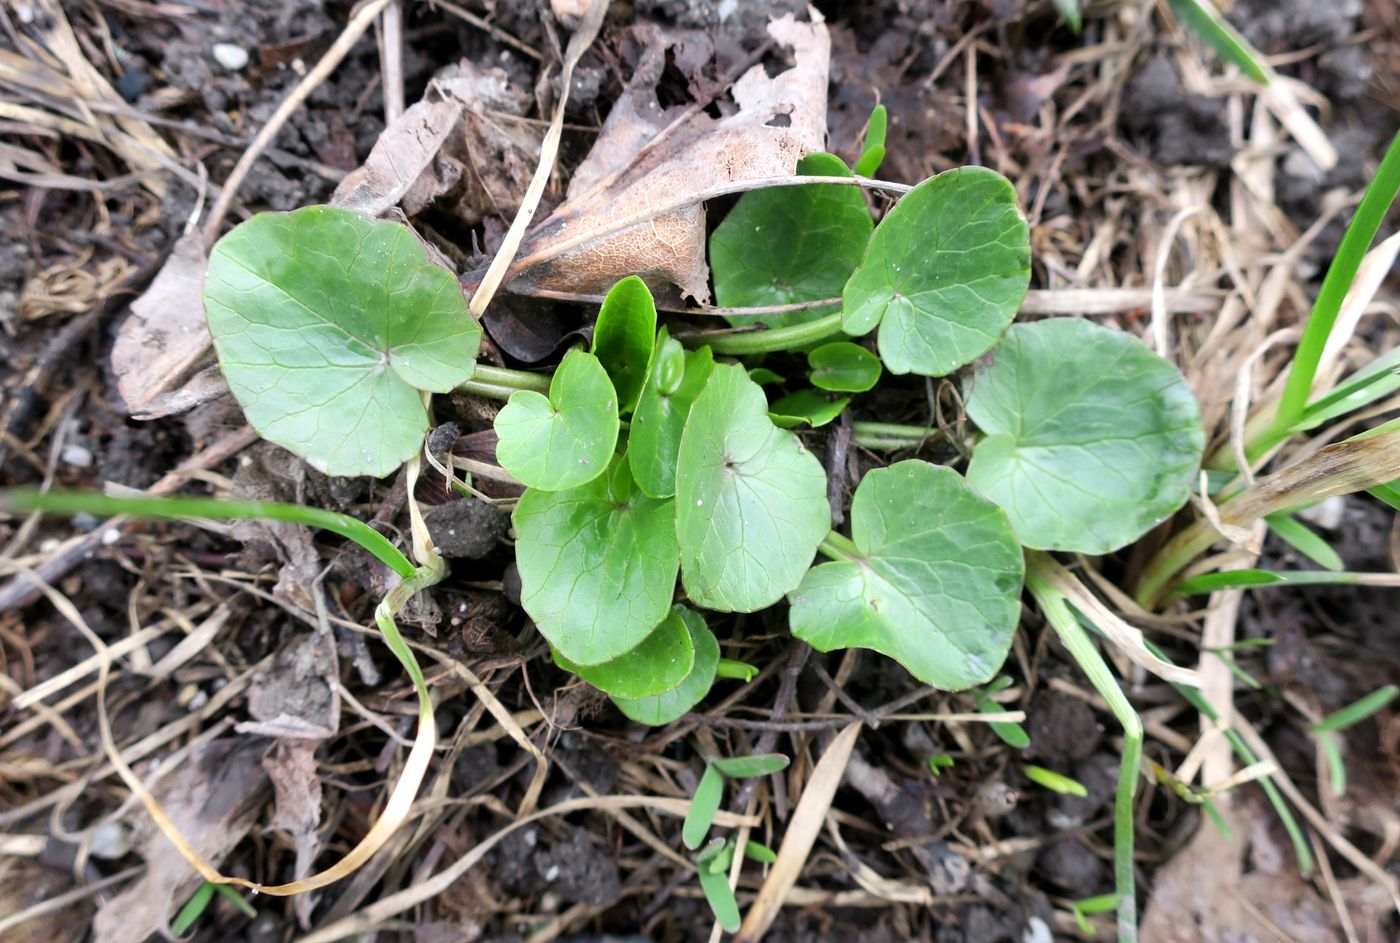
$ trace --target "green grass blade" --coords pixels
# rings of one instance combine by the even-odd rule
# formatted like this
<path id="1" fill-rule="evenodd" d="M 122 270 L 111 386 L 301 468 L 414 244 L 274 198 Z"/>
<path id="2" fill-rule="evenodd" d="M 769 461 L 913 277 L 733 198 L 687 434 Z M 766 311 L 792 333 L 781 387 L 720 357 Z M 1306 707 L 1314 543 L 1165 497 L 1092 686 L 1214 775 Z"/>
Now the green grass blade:
<path id="1" fill-rule="evenodd" d="M 1330 571 L 1338 572 L 1344 570 L 1345 564 L 1333 548 L 1320 536 L 1290 514 L 1280 513 L 1264 517 L 1267 523 L 1277 536 L 1312 561 Z"/>
<path id="2" fill-rule="evenodd" d="M 1082 27 L 1082 15 L 1079 0 L 1052 0 L 1054 6 L 1076 35 L 1080 34 Z"/>
<path id="3" fill-rule="evenodd" d="M 698 848 L 703 842 L 722 800 L 724 785 L 723 775 L 712 765 L 707 765 L 694 793 L 690 809 L 684 821 L 682 835 L 685 846 L 691 849 Z"/>
<path id="4" fill-rule="evenodd" d="M 321 509 L 277 502 L 188 497 L 120 496 L 89 492 L 40 491 L 33 489 L 0 490 L 0 508 L 24 512 L 35 511 L 69 516 L 84 513 L 99 517 L 126 515 L 148 519 L 183 520 L 198 518 L 216 520 L 273 520 L 301 524 L 330 531 L 353 541 L 406 579 L 417 569 L 388 539 L 367 524 L 347 515 Z"/>
<path id="5" fill-rule="evenodd" d="M 1175 597 L 1203 594 L 1219 590 L 1249 587 L 1320 585 L 1334 584 L 1347 585 L 1387 585 L 1394 580 L 1394 574 L 1300 570 L 1294 571 L 1266 571 L 1255 568 L 1202 574 L 1182 581 L 1173 588 L 1171 595 Z M 1400 491 L 1395 498 L 1400 503 Z"/>
<path id="6" fill-rule="evenodd" d="M 249 918 L 254 918 L 258 915 L 253 905 L 247 900 L 233 887 L 229 885 L 219 884 L 214 886 L 216 893 L 230 901 L 239 911 Z"/>
<path id="7" fill-rule="evenodd" d="M 1395 685 L 1386 685 L 1345 707 L 1329 715 L 1310 728 L 1315 732 L 1321 733 L 1341 731 L 1358 723 L 1375 714 L 1400 695 L 1400 688 Z"/>
<path id="8" fill-rule="evenodd" d="M 1169 4 L 1174 13 L 1224 60 L 1235 66 L 1252 79 L 1262 85 L 1270 84 L 1274 76 L 1260 53 L 1227 21 L 1222 17 L 1209 0 L 1169 0 Z"/>
<path id="9" fill-rule="evenodd" d="M 173 936 L 178 937 L 187 933 L 207 908 L 212 900 L 215 890 L 215 885 L 206 881 L 199 886 L 191 897 L 181 909 L 170 926 L 170 930 Z"/>
<path id="10" fill-rule="evenodd" d="M 1345 764 L 1339 748 L 1335 734 L 1327 732 L 1319 735 L 1319 743 L 1322 749 L 1328 769 L 1331 789 L 1333 796 L 1340 798 L 1345 795 L 1347 787 L 1347 774 Z"/>
<path id="11" fill-rule="evenodd" d="M 1400 133 L 1396 134 L 1381 161 L 1380 165 L 1350 223 L 1324 280 L 1311 313 L 1308 319 L 1282 394 L 1272 429 L 1278 434 L 1292 427 L 1304 414 L 1321 357 L 1346 295 L 1354 280 L 1360 265 L 1400 188 Z M 1265 449 L 1271 444 L 1266 441 L 1262 444 Z"/>
<path id="12" fill-rule="evenodd" d="M 1257 780 L 1282 823 L 1293 847 L 1300 873 L 1306 877 L 1311 875 L 1315 867 L 1315 861 L 1305 835 L 1281 793 L 1270 777 L 1263 777 Z M 1172 687 L 1196 710 L 1212 722 L 1219 722 L 1220 716 L 1197 688 L 1172 682 Z M 1258 758 L 1234 729 L 1226 728 L 1223 733 L 1236 755 L 1245 766 L 1250 766 L 1258 762 Z M 1144 640 L 1144 644 L 1152 654 L 1170 663 L 1163 651 L 1150 640 Z"/>

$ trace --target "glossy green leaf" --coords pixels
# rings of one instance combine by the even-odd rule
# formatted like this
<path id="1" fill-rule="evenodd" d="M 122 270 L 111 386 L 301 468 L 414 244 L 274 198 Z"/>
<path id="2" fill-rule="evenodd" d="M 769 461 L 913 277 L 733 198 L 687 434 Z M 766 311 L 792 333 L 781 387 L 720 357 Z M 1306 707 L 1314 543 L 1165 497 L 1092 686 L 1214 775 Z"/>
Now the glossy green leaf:
<path id="1" fill-rule="evenodd" d="M 791 597 L 790 622 L 793 634 L 822 652 L 847 647 L 869 648 L 895 659 L 921 681 L 952 691 L 984 682 L 1003 664 L 1020 616 L 1020 593 L 1024 571 L 1023 554 L 1004 512 L 972 490 L 954 470 L 911 459 L 865 474 L 850 505 L 852 537 L 839 560 L 812 568 Z"/>
<path id="2" fill-rule="evenodd" d="M 796 437 L 773 426 L 762 390 L 748 378 L 741 365 L 717 365 L 692 408 L 681 439 L 676 474 L 676 532 L 681 546 L 683 583 L 690 598 L 699 605 L 722 611 L 753 611 L 771 605 L 799 584 L 830 524 L 825 475 L 819 462 Z"/>
<path id="3" fill-rule="evenodd" d="M 694 646 L 684 621 L 678 612 L 671 610 L 650 634 L 633 649 L 603 664 L 592 666 L 577 665 L 553 649 L 553 658 L 559 666 L 578 675 L 590 684 L 609 694 L 635 699 L 658 695 L 677 687 L 692 671 L 695 659 Z"/>
<path id="4" fill-rule="evenodd" d="M 987 437 L 976 445 L 967 475 L 973 486 L 1006 510 L 1023 545 L 1031 548 L 1101 554 L 1123 547 L 1175 512 L 1187 499 L 1198 473 L 1204 439 L 1199 408 L 1182 374 L 1131 335 L 1076 319 L 1051 319 L 1013 327 L 988 364 L 981 365 L 965 387 L 966 413 Z"/>
<path id="5" fill-rule="evenodd" d="M 887 110 L 883 104 L 875 106 L 869 120 L 861 154 L 855 166 L 856 176 L 869 177 L 874 175 L 883 161 L 886 151 L 887 119 Z"/>
<path id="6" fill-rule="evenodd" d="M 811 369 L 810 380 L 815 387 L 825 390 L 843 392 L 863 392 L 872 389 L 879 380 L 882 370 L 879 358 L 861 346 L 850 342 L 838 341 L 820 346 L 809 352 L 807 358 Z"/>
<path id="7" fill-rule="evenodd" d="M 678 605 L 672 611 L 679 613 L 689 631 L 695 655 L 692 670 L 678 686 L 661 694 L 642 699 L 627 699 L 614 696 L 610 699 L 625 716 L 635 721 L 653 726 L 663 726 L 679 718 L 701 701 L 709 691 L 714 681 L 720 653 L 718 643 L 701 615 L 686 607 Z"/>
<path id="8" fill-rule="evenodd" d="M 718 305 L 728 307 L 780 305 L 838 297 L 847 278 L 860 261 L 874 224 L 859 188 L 831 183 L 750 191 L 742 197 L 710 237 L 710 257 Z M 736 326 L 762 322 L 774 328 L 814 320 L 834 309 L 816 308 L 781 313 L 729 317 Z M 845 164 L 834 155 L 818 153 L 806 156 L 798 163 L 798 174 L 820 176 L 852 176 Z"/>
<path id="9" fill-rule="evenodd" d="M 780 754 L 758 754 L 747 756 L 711 759 L 711 765 L 726 777 L 740 779 L 758 777 L 778 772 L 786 768 L 790 762 L 788 757 Z"/>
<path id="10" fill-rule="evenodd" d="M 650 292 L 645 283 L 636 276 L 629 276 L 616 283 L 608 293 L 600 310 L 594 327 L 593 352 L 606 370 L 616 391 L 620 412 L 625 414 L 633 410 L 647 378 L 656 339 L 656 308 Z"/>
<path id="11" fill-rule="evenodd" d="M 617 396 L 609 376 L 595 355 L 576 349 L 568 352 L 552 377 L 548 397 L 531 390 L 514 392 L 493 423 L 498 439 L 496 455 L 502 467 L 529 488 L 557 492 L 582 486 L 600 476 L 610 465 L 619 432 Z"/>
<path id="12" fill-rule="evenodd" d="M 807 389 L 788 394 L 772 402 L 769 412 L 772 420 L 779 428 L 790 429 L 805 425 L 814 428 L 825 425 L 837 418 L 850 402 L 850 397 L 829 397 L 818 391 Z"/>
<path id="13" fill-rule="evenodd" d="M 750 379 L 762 386 L 774 384 L 780 384 L 785 382 L 785 378 L 781 375 L 768 368 L 760 367 L 751 367 L 748 371 Z"/>
<path id="14" fill-rule="evenodd" d="M 981 167 L 964 167 L 940 174 L 921 183 L 899 201 L 876 228 L 862 262 L 844 286 L 843 330 L 852 335 L 863 335 L 877 327 L 880 358 L 892 373 L 943 376 L 977 358 L 995 345 L 1018 311 L 1030 282 L 1029 232 L 1011 184 L 1001 175 Z"/>
<path id="15" fill-rule="evenodd" d="M 691 805 L 684 820 L 682 836 L 686 848 L 697 849 L 703 843 L 721 803 L 724 789 L 724 779 L 717 769 L 711 764 L 707 765 L 691 799 Z"/>
<path id="16" fill-rule="evenodd" d="M 672 502 L 648 498 L 635 489 L 625 457 L 618 456 L 606 474 L 582 486 L 559 493 L 528 488 L 513 513 L 522 605 L 545 637 L 569 661 L 582 666 L 602 665 L 634 649 L 649 637 L 671 608 L 679 557 L 674 531 Z"/>
<path id="17" fill-rule="evenodd" d="M 700 883 L 707 902 L 716 920 L 725 931 L 732 933 L 737 932 L 742 925 L 737 901 L 725 873 L 713 873 L 703 867 L 698 873 Z"/>
<path id="18" fill-rule="evenodd" d="M 446 393 L 471 377 L 482 334 L 452 273 L 430 261 L 424 248 L 407 228 L 334 207 L 312 206 L 289 213 L 261 213 L 240 224 L 218 242 L 211 253 L 204 286 L 204 301 L 209 327 L 225 378 L 253 428 L 263 437 L 299 455 L 318 470 L 331 475 L 386 475 L 417 453 L 429 423 L 421 392 Z"/>
<path id="19" fill-rule="evenodd" d="M 713 357 L 708 347 L 695 351 L 682 351 L 679 342 L 666 336 L 666 329 L 662 327 L 659 341 L 657 362 L 635 410 L 629 431 L 628 452 L 634 478 L 643 493 L 655 498 L 666 498 L 675 494 L 675 470 L 682 432 L 693 403 L 706 383 L 714 366 Z"/>

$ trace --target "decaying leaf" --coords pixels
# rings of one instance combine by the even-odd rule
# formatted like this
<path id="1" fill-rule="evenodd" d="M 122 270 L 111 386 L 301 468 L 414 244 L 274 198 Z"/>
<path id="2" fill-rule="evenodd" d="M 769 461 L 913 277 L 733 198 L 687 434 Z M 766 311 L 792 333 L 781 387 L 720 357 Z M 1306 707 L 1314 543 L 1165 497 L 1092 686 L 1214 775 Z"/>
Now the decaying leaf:
<path id="1" fill-rule="evenodd" d="M 228 391 L 220 373 L 210 365 L 210 341 L 201 296 L 207 258 L 198 233 L 189 233 L 178 240 L 170 256 L 146 292 L 130 304 L 130 313 L 119 329 L 112 349 L 111 364 L 119 394 L 134 419 L 153 419 L 183 412 Z"/>
<path id="2" fill-rule="evenodd" d="M 517 209 L 535 164 L 540 135 L 532 126 L 508 120 L 509 115 L 523 113 L 529 102 L 523 91 L 510 87 L 501 69 L 480 70 L 465 61 L 437 76 L 424 99 L 410 108 L 382 134 L 365 164 L 344 178 L 331 204 L 377 217 L 400 202 L 411 217 L 435 201 L 449 201 L 451 212 L 470 227 L 492 213 L 508 217 Z M 173 252 L 145 294 L 131 304 L 131 312 L 118 331 L 111 362 L 120 395 L 134 419 L 151 419 L 181 413 L 229 391 L 212 359 L 202 297 L 207 254 L 197 232 L 179 239 Z"/>
<path id="3" fill-rule="evenodd" d="M 350 173 L 338 187 L 331 203 L 376 217 L 399 202 L 410 217 L 436 201 L 446 201 L 453 215 L 470 227 L 491 214 L 509 218 L 519 206 L 536 162 L 541 136 L 533 126 L 510 120 L 508 116 L 524 114 L 529 99 L 523 91 L 510 85 L 503 69 L 479 69 L 466 60 L 439 73 L 430 84 L 423 100 L 409 108 L 381 134 L 364 165 Z"/>
<path id="4" fill-rule="evenodd" d="M 254 721 L 237 724 L 236 730 L 240 733 L 317 741 L 333 735 L 339 726 L 339 697 L 333 683 L 337 676 L 334 640 L 315 633 L 308 633 L 290 641 L 279 650 L 270 665 L 255 676 L 248 690 L 248 710 Z"/>
<path id="5" fill-rule="evenodd" d="M 194 748 L 194 754 L 169 775 L 153 784 L 152 793 L 190 844 L 207 860 L 217 864 L 249 832 L 265 800 L 268 780 L 260 761 L 268 748 L 268 741 L 252 738 L 217 739 Z M 108 943 L 141 943 L 164 927 L 175 905 L 184 901 L 201 881 L 197 873 L 146 816 L 142 815 L 136 845 L 148 864 L 144 875 L 102 906 L 93 922 L 93 938 Z"/>
<path id="6" fill-rule="evenodd" d="M 686 106 L 662 107 L 655 93 L 669 54 L 683 44 L 686 54 L 694 56 L 694 39 L 659 30 L 638 33 L 645 46 L 632 79 L 613 108 L 589 156 L 573 175 L 566 201 L 525 240 L 511 288 L 518 291 L 541 290 L 600 293 L 628 274 L 638 274 L 655 289 L 669 283 L 703 304 L 709 300 L 708 271 L 705 259 L 705 210 L 700 203 L 588 242 L 589 233 L 603 233 L 617 220 L 730 182 L 794 174 L 799 158 L 823 147 L 830 43 L 825 23 L 813 12 L 813 22 L 798 22 L 791 14 L 769 23 L 769 32 L 794 58 L 794 66 L 770 79 L 760 64 L 737 80 L 731 90 L 739 111 L 716 120 L 700 108 L 686 115 Z"/>
<path id="7" fill-rule="evenodd" d="M 299 881 L 309 875 L 320 847 L 318 831 L 321 820 L 322 788 L 315 757 L 317 742 L 303 739 L 284 739 L 261 761 L 274 790 L 274 811 L 269 826 L 288 832 L 292 838 L 296 854 L 293 877 Z M 292 900 L 303 929 L 309 929 L 311 911 L 315 902 L 314 895 L 302 894 Z"/>
<path id="8" fill-rule="evenodd" d="M 1275 846 L 1269 830 L 1269 811 L 1256 803 L 1217 802 L 1233 836 L 1228 838 L 1204 821 L 1191 842 L 1157 873 L 1141 928 L 1141 943 L 1232 943 L 1236 941 L 1270 941 L 1284 938 L 1301 943 L 1335 943 L 1343 938 L 1332 905 L 1296 874 L 1291 858 Z"/>

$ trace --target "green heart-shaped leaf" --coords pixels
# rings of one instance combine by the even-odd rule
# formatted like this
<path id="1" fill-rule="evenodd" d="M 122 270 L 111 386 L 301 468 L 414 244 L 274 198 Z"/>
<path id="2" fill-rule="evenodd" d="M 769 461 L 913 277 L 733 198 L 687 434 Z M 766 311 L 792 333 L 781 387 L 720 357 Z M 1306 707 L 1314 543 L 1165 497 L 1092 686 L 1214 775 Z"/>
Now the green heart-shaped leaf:
<path id="1" fill-rule="evenodd" d="M 827 391 L 848 392 L 863 392 L 872 389 L 879 380 L 882 370 L 879 358 L 861 346 L 847 341 L 838 341 L 819 346 L 808 353 L 807 358 L 811 369 L 810 380 L 814 386 Z"/>
<path id="2" fill-rule="evenodd" d="M 1199 468 L 1204 439 L 1199 407 L 1180 372 L 1129 334 L 1075 319 L 1061 318 L 1019 325 L 1011 329 L 989 364 L 980 366 L 964 387 L 968 417 L 988 436 L 976 445 L 967 475 L 972 485 L 1007 511 L 1023 546 L 1101 555 L 1127 545 L 1177 510 L 1187 499 Z"/>
<path id="3" fill-rule="evenodd" d="M 1020 615 L 1019 597 L 1024 573 L 1023 554 L 1005 513 L 978 494 L 953 470 L 913 459 L 869 472 L 858 487 L 851 505 L 852 547 L 846 559 L 813 567 L 791 597 L 790 623 L 793 634 L 822 652 L 845 647 L 869 648 L 895 659 L 921 681 L 949 691 L 981 683 L 995 673 L 1007 655 Z"/>
<path id="4" fill-rule="evenodd" d="M 261 213 L 240 224 L 218 242 L 211 253 L 204 286 L 204 301 L 209 327 L 224 375 L 251 425 L 264 437 L 300 456 L 326 475 L 387 475 L 418 451 L 429 423 L 421 392 L 448 392 L 471 376 L 482 332 L 468 312 L 464 295 L 451 273 L 431 261 L 409 229 L 334 207 L 312 206 L 289 213 Z"/>
<path id="5" fill-rule="evenodd" d="M 685 606 L 677 605 L 672 611 L 679 614 L 689 632 L 694 652 L 694 662 L 691 671 L 681 683 L 674 688 L 661 694 L 641 699 L 629 699 L 612 696 L 611 700 L 625 716 L 637 722 L 655 726 L 663 726 L 679 718 L 701 701 L 710 690 L 715 678 L 720 654 L 718 643 L 701 616 Z"/>
<path id="6" fill-rule="evenodd" d="M 1029 231 L 1010 182 L 993 171 L 978 167 L 963 167 L 927 179 L 900 200 L 876 228 L 862 262 L 844 287 L 843 328 L 850 335 L 862 335 L 879 326 L 878 346 L 881 359 L 892 373 L 943 376 L 975 359 L 992 347 L 1015 316 L 1030 283 Z"/>
<path id="7" fill-rule="evenodd" d="M 581 666 L 602 665 L 632 650 L 649 637 L 671 607 L 678 565 L 672 502 L 650 499 L 635 489 L 625 457 L 618 456 L 605 476 L 563 493 L 527 489 L 513 513 L 522 605 L 545 637 L 569 661 Z"/>
<path id="8" fill-rule="evenodd" d="M 831 524 L 825 475 L 819 462 L 793 434 L 778 429 L 768 417 L 765 396 L 740 365 L 717 365 L 692 407 L 681 438 L 676 474 L 676 532 L 681 546 L 683 582 L 690 598 L 700 605 L 722 611 L 753 611 L 774 603 L 798 584 Z"/>
<path id="9" fill-rule="evenodd" d="M 663 326 L 658 336 L 657 353 L 651 374 L 634 413 L 629 433 L 628 452 L 634 479 L 645 494 L 655 498 L 666 498 L 675 494 L 675 467 L 683 428 L 692 405 L 707 381 L 714 366 L 713 355 L 708 347 L 695 351 L 684 351 L 678 341 L 670 338 Z"/>
<path id="10" fill-rule="evenodd" d="M 816 390 L 806 389 L 787 394 L 774 401 L 770 407 L 770 419 L 781 428 L 789 429 L 804 425 L 815 428 L 825 425 L 837 418 L 850 402 L 850 397 L 831 398 Z"/>
<path id="11" fill-rule="evenodd" d="M 529 488 L 551 491 L 573 489 L 597 478 L 608 468 L 618 438 L 619 422 L 616 391 L 596 356 L 577 349 L 568 352 L 553 375 L 548 398 L 534 391 L 514 392 L 493 423 L 498 439 L 496 454 L 500 465 Z"/>
<path id="12" fill-rule="evenodd" d="M 634 408 L 647 378 L 655 343 L 657 315 L 653 299 L 645 283 L 636 276 L 628 276 L 615 284 L 606 296 L 594 326 L 593 351 L 609 374 L 617 394 L 620 412 L 626 414 Z"/>
<path id="13" fill-rule="evenodd" d="M 574 664 L 554 649 L 553 658 L 559 666 L 578 675 L 590 684 L 609 694 L 632 699 L 656 696 L 677 687 L 690 673 L 694 666 L 695 653 L 689 632 L 678 611 L 672 610 L 648 636 L 633 649 L 610 661 L 596 666 L 585 666 Z"/>
<path id="14" fill-rule="evenodd" d="M 743 307 L 787 304 L 838 297 L 849 274 L 858 266 L 874 225 L 859 187 L 827 184 L 750 191 L 742 197 L 710 237 L 710 255 L 718 305 Z M 761 322 L 776 327 L 813 320 L 833 309 L 810 309 L 755 316 L 735 316 L 728 319 L 737 326 Z M 844 163 L 832 154 L 813 153 L 799 161 L 797 173 L 812 176 L 853 176 Z"/>

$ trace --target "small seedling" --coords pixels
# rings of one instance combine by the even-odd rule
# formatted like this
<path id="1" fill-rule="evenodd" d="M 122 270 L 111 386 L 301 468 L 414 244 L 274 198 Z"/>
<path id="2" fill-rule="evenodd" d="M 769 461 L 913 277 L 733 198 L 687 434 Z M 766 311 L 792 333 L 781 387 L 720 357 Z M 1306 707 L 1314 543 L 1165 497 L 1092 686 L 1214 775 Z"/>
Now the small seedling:
<path id="1" fill-rule="evenodd" d="M 233 888 L 224 884 L 217 884 L 205 881 L 196 890 L 187 902 L 183 905 L 170 925 L 170 935 L 177 938 L 189 932 L 207 910 L 216 893 L 228 900 L 241 912 L 249 918 L 256 918 L 257 910 Z"/>
<path id="2" fill-rule="evenodd" d="M 1073 779 L 1037 765 L 1027 764 L 1022 771 L 1029 780 L 1055 793 L 1074 796 L 1083 798 L 1088 796 L 1088 792 L 1085 786 Z"/>
<path id="3" fill-rule="evenodd" d="M 1353 703 L 1329 715 L 1308 728 L 1316 737 L 1328 764 L 1332 793 L 1339 798 L 1345 794 L 1347 785 L 1346 770 L 1340 747 L 1340 733 L 1377 713 L 1400 695 L 1400 686 L 1386 685 Z"/>
<path id="4" fill-rule="evenodd" d="M 1087 918 L 1092 915 L 1108 913 L 1112 913 L 1117 905 L 1116 895 L 1106 894 L 1070 902 L 1070 909 L 1078 927 L 1083 933 L 1091 937 L 1095 935 L 1095 929 Z"/>
<path id="5" fill-rule="evenodd" d="M 998 676 L 989 684 L 972 692 L 973 697 L 979 711 L 985 714 L 996 714 L 1004 712 L 1002 706 L 993 699 L 993 695 L 1011 686 L 1012 682 L 1010 678 L 1005 676 Z M 1019 723 L 1002 721 L 992 721 L 987 724 L 996 736 L 1013 749 L 1024 749 L 1030 745 L 1029 735 Z"/>
<path id="6" fill-rule="evenodd" d="M 954 767 L 955 763 L 954 759 L 951 755 L 945 754 L 940 754 L 928 758 L 928 763 L 930 770 L 935 777 L 939 777 L 943 771 Z"/>

